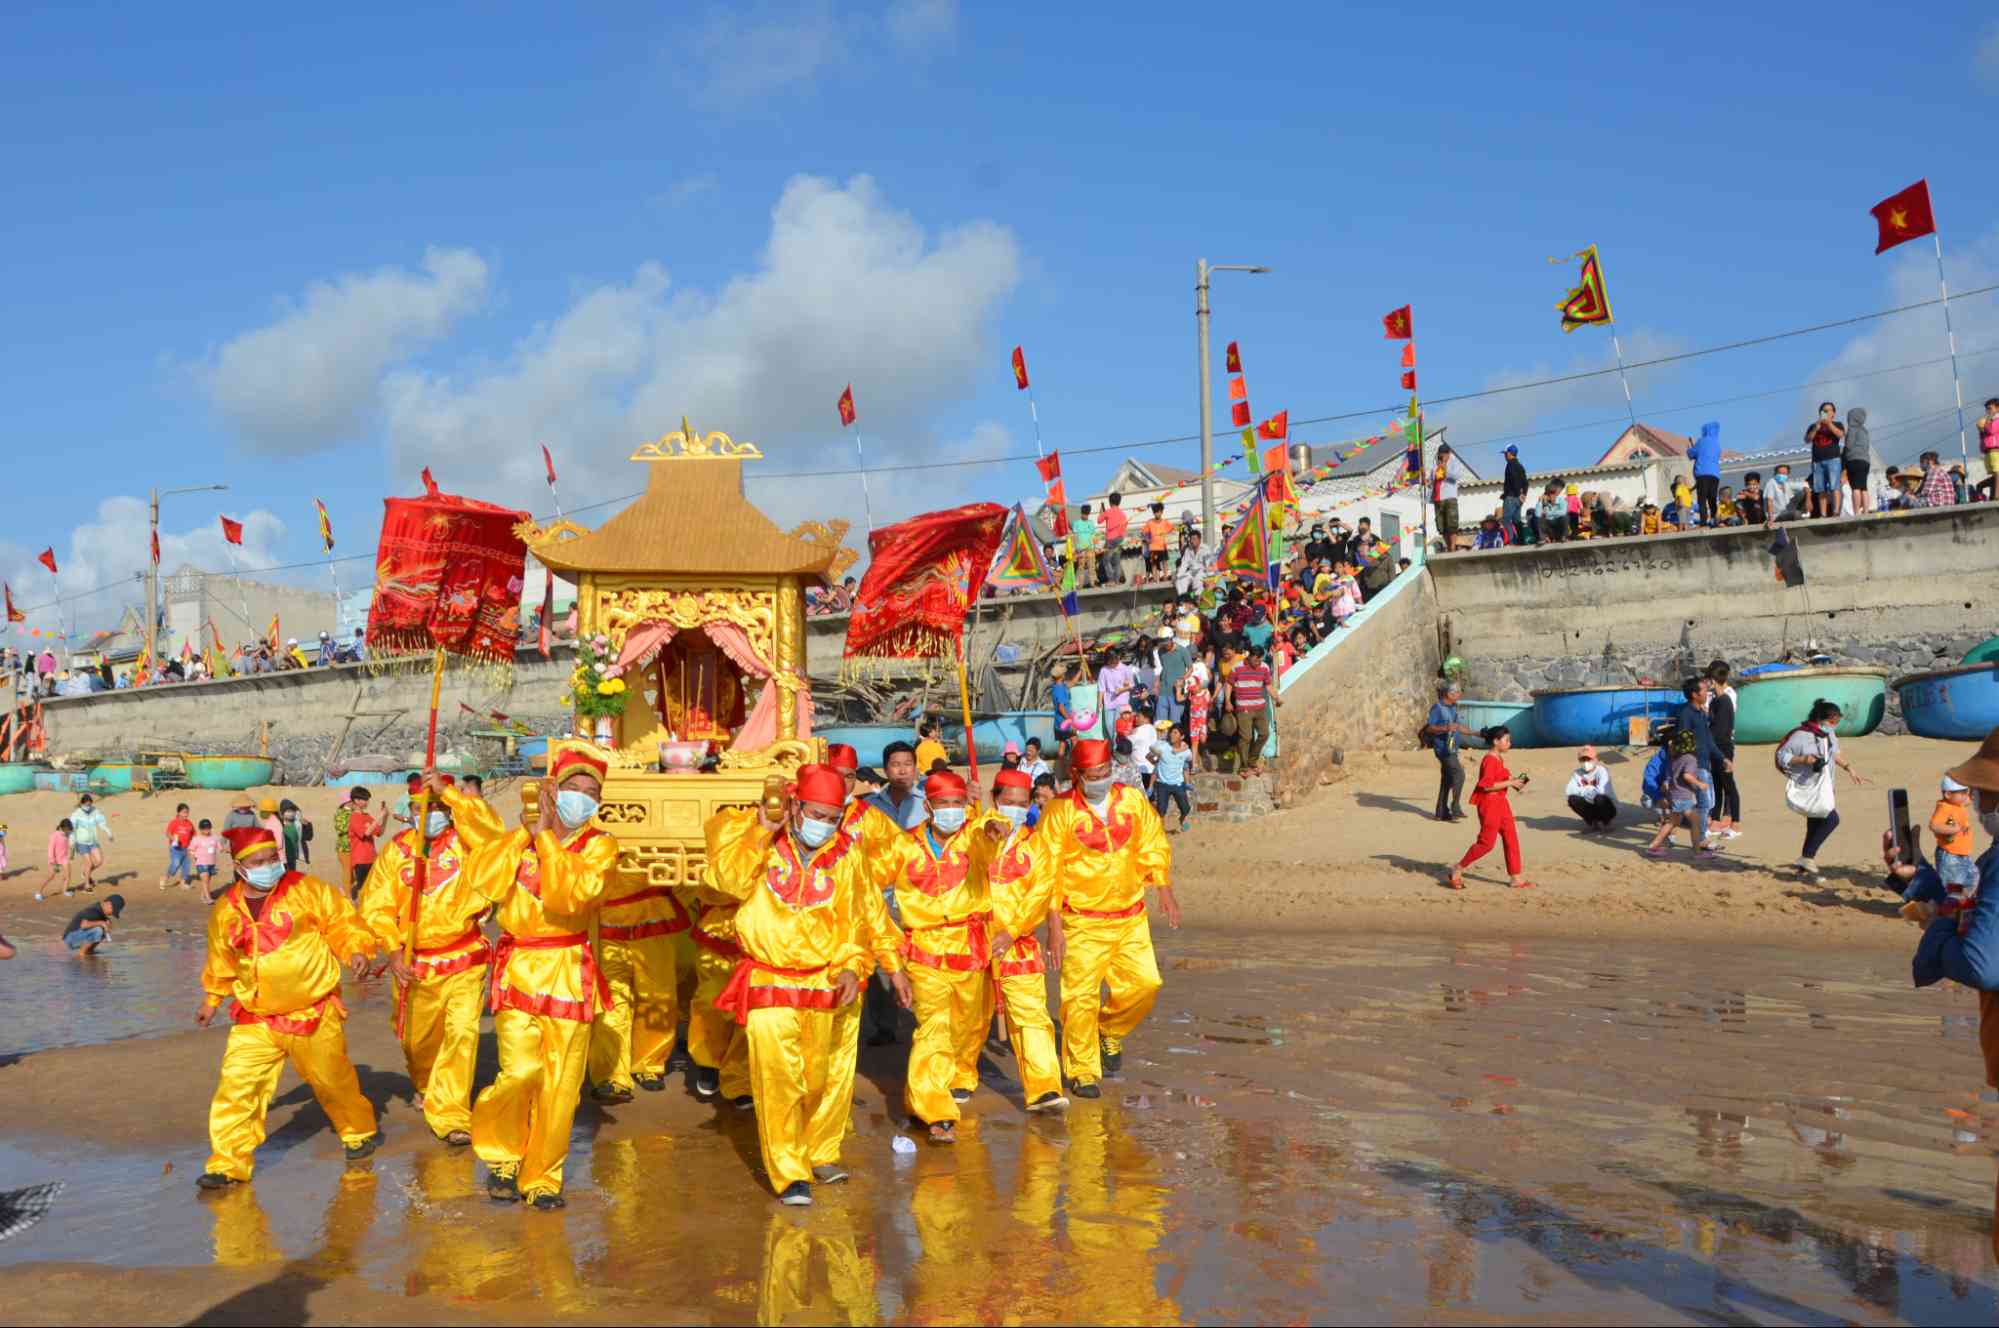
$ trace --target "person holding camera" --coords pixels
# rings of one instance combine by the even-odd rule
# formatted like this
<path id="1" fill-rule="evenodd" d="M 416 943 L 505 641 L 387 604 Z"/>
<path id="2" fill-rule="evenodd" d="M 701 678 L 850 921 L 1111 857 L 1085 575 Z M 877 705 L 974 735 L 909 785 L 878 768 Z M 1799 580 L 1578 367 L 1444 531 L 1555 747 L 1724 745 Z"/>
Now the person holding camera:
<path id="1" fill-rule="evenodd" d="M 1804 431 L 1804 441 L 1811 449 L 1810 488 L 1810 512 L 1813 517 L 1828 517 L 1838 515 L 1846 429 L 1838 418 L 1836 404 L 1829 401 L 1820 403 L 1818 417 Z"/>
<path id="2" fill-rule="evenodd" d="M 1536 884 L 1524 878 L 1518 832 L 1509 801 L 1509 791 L 1524 790 L 1530 779 L 1525 773 L 1514 777 L 1505 765 L 1504 754 L 1513 746 L 1509 727 L 1500 724 L 1480 732 L 1490 751 L 1484 758 L 1470 799 L 1479 814 L 1480 836 L 1449 874 L 1449 888 L 1464 890 L 1463 870 L 1503 841 L 1510 889 L 1531 888 Z"/>

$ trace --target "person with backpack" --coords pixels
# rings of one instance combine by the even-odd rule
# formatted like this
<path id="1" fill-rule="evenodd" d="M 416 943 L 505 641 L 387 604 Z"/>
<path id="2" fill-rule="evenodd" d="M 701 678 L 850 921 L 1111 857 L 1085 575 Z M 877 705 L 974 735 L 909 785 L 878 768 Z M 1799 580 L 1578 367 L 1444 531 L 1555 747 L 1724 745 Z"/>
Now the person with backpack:
<path id="1" fill-rule="evenodd" d="M 1793 864 L 1803 878 L 1813 881 L 1822 879 L 1815 857 L 1840 822 L 1835 806 L 1833 766 L 1845 770 L 1858 786 L 1868 784 L 1841 755 L 1835 731 L 1843 715 L 1837 703 L 1824 699 L 1815 700 L 1804 723 L 1790 733 L 1777 748 L 1774 758 L 1777 769 L 1787 778 L 1786 805 L 1807 819 L 1801 857 Z"/>

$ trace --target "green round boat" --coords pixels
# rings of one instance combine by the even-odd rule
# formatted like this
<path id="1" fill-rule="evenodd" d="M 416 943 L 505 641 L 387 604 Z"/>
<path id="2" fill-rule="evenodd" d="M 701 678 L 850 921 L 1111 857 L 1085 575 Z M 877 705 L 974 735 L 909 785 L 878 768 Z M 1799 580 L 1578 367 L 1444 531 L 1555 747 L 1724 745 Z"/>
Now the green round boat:
<path id="1" fill-rule="evenodd" d="M 1989 662 L 1999 658 L 1999 635 L 1983 641 L 1966 653 L 1960 663 L 1966 665 Z"/>
<path id="2" fill-rule="evenodd" d="M 20 793 L 32 791 L 34 787 L 34 777 L 39 767 L 29 763 L 0 763 L 0 795 Z"/>
<path id="3" fill-rule="evenodd" d="M 196 789 L 238 791 L 270 784 L 274 770 L 274 762 L 268 758 L 249 755 L 220 754 L 216 755 L 187 755 L 183 759 L 189 784 Z"/>
<path id="4" fill-rule="evenodd" d="M 1734 740 L 1741 745 L 1777 744 L 1805 720 L 1814 701 L 1823 698 L 1839 704 L 1843 715 L 1836 732 L 1842 737 L 1859 737 L 1875 731 L 1886 715 L 1887 672 L 1860 666 L 1812 666 L 1731 679 L 1738 692 Z"/>
<path id="5" fill-rule="evenodd" d="M 156 766 L 134 762 L 103 762 L 88 771 L 88 787 L 93 791 L 126 792 L 151 788 L 151 775 Z"/>

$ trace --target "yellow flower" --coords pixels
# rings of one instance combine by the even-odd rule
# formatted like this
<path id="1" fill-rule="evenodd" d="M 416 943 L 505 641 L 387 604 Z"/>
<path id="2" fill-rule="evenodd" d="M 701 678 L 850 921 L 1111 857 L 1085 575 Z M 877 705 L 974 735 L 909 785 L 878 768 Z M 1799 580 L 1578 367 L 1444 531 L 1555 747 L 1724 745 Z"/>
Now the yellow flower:
<path id="1" fill-rule="evenodd" d="M 607 696 L 614 694 L 616 683 L 612 680 L 605 680 L 597 683 L 595 689 L 597 694 Z"/>
<path id="2" fill-rule="evenodd" d="M 614 679 L 611 683 L 614 694 L 623 694 L 627 689 L 627 683 L 622 679 Z"/>

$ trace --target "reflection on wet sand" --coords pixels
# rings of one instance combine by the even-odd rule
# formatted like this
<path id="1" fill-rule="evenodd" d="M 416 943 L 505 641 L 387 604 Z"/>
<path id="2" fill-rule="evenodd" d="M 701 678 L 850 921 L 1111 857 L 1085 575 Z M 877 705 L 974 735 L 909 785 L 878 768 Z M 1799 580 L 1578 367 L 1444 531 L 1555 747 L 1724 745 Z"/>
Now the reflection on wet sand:
<path id="1" fill-rule="evenodd" d="M 893 1094 L 868 1084 L 844 1148 L 851 1181 L 819 1188 L 811 1210 L 777 1209 L 751 1169 L 753 1121 L 673 1092 L 578 1116 L 567 1211 L 543 1215 L 485 1200 L 471 1159 L 406 1129 L 366 1165 L 343 1173 L 326 1148 L 294 1147 L 260 1168 L 255 1185 L 195 1206 L 115 1154 L 37 1157 L 0 1144 L 0 1167 L 69 1178 L 73 1232 L 115 1231 L 121 1261 L 256 1269 L 286 1305 L 328 1285 L 368 1291 L 558 1319 L 879 1323 L 1280 1321 L 1321 1317 L 1330 1304 L 1378 1319 L 1784 1321 L 1999 1319 L 1991 1269 L 1992 1123 L 1979 1118 L 1977 1044 L 1953 1031 L 1964 1004 L 1945 992 L 1907 993 L 1890 965 L 1826 980 L 1819 957 L 1592 952 L 1558 946 L 1259 942 L 1249 963 L 1220 938 L 1168 950 L 1167 1004 L 1129 1050 L 1123 1077 L 1062 1118 L 1027 1117 L 1010 1097 L 982 1088 L 954 1145 L 894 1154 Z M 0 1265 L 77 1256 L 40 1228 L 0 1248 Z"/>

